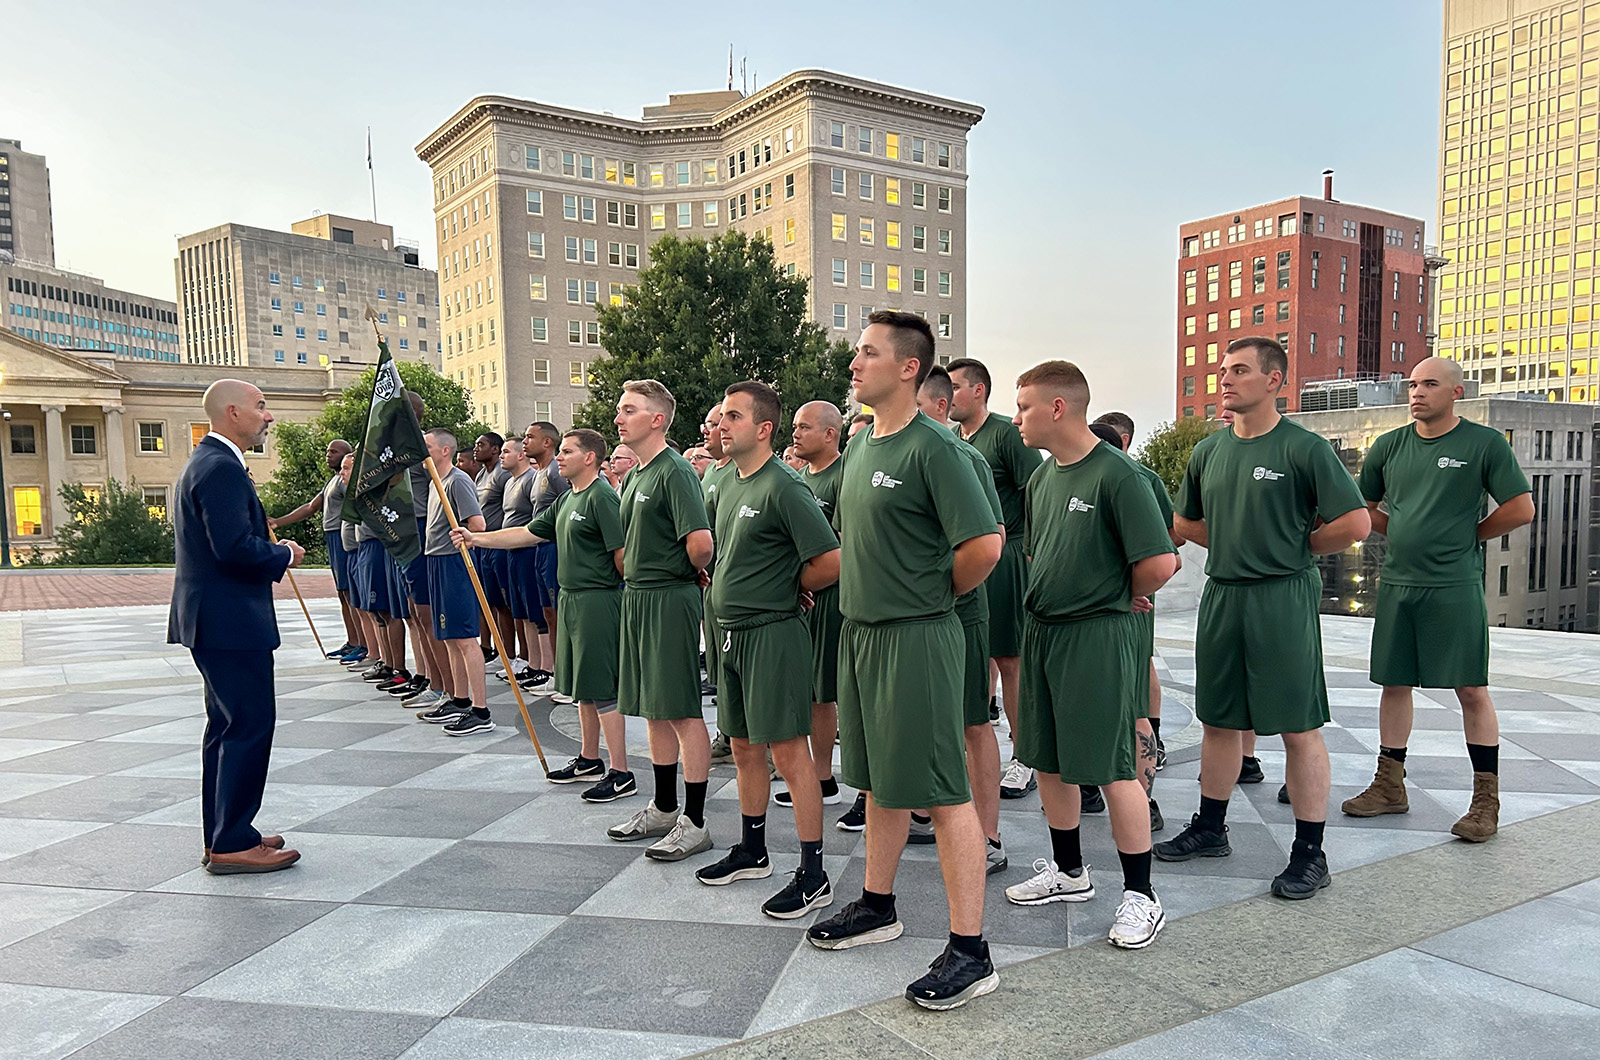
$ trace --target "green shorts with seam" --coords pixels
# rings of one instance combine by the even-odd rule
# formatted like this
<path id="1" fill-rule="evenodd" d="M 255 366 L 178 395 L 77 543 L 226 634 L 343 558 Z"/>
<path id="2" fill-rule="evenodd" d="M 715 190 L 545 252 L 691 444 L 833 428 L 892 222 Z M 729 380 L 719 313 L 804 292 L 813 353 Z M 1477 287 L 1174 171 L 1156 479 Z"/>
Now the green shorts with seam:
<path id="1" fill-rule="evenodd" d="M 964 656 L 962 687 L 963 722 L 965 726 L 989 725 L 989 690 L 988 682 L 990 651 L 990 630 L 987 623 L 963 624 Z"/>
<path id="2" fill-rule="evenodd" d="M 562 590 L 560 606 L 557 612 L 555 648 L 555 683 L 558 691 L 579 701 L 609 701 L 617 698 L 622 589 Z"/>
<path id="3" fill-rule="evenodd" d="M 1140 689 L 1134 715 L 1140 719 L 1148 719 L 1151 695 L 1152 663 L 1154 652 L 1155 615 L 1153 610 L 1134 616 L 1140 621 L 1140 655 L 1142 660 L 1140 671 Z"/>
<path id="4" fill-rule="evenodd" d="M 1380 580 L 1370 655 L 1369 678 L 1379 685 L 1438 688 L 1485 687 L 1488 683 L 1489 661 L 1488 612 L 1482 584 L 1429 587 L 1393 584 Z"/>
<path id="5" fill-rule="evenodd" d="M 717 724 L 723 734 L 761 744 L 775 743 L 811 734 L 811 687 L 812 647 L 806 625 L 798 614 L 765 623 L 737 629 L 724 626 L 720 648 L 721 668 L 717 699 Z"/>
<path id="6" fill-rule="evenodd" d="M 1028 563 L 1024 555 L 1022 538 L 1008 537 L 1002 549 L 999 561 L 984 582 L 984 591 L 987 595 L 989 618 L 990 657 L 1012 657 L 1020 654 L 1024 611 L 1023 604 L 1028 576 Z"/>
<path id="7" fill-rule="evenodd" d="M 702 627 L 705 661 L 705 672 L 711 685 L 715 686 L 720 685 L 722 633 L 717 624 L 712 602 L 711 588 L 708 584 L 702 591 Z"/>
<path id="8" fill-rule="evenodd" d="M 1244 583 L 1224 583 L 1214 579 L 1206 582 L 1199 610 L 1195 649 L 1196 671 L 1196 715 L 1203 724 L 1226 729 L 1253 730 L 1261 736 L 1313 731 L 1330 721 L 1324 672 L 1318 609 L 1322 590 L 1321 576 L 1314 567 L 1293 575 Z"/>
<path id="9" fill-rule="evenodd" d="M 661 588 L 623 588 L 620 609 L 620 642 L 617 699 L 621 713 L 653 720 L 676 720 L 702 717 L 697 645 L 701 614 L 701 589 L 695 584 L 685 583 Z"/>
<path id="10" fill-rule="evenodd" d="M 953 613 L 938 618 L 885 624 L 861 624 L 846 619 L 841 630 L 838 685 L 838 713 L 843 783 L 871 794 L 875 803 L 884 808 L 913 809 L 970 802 L 961 696 L 964 643 L 960 621 Z"/>
<path id="11" fill-rule="evenodd" d="M 813 703 L 835 703 L 837 699 L 837 679 L 840 631 L 843 621 L 839 606 L 839 587 L 834 585 L 814 593 L 814 606 L 804 615 L 812 646 L 811 694 Z"/>
<path id="12" fill-rule="evenodd" d="M 1117 613 L 1051 625 L 1025 616 L 1015 752 L 1016 759 L 1044 773 L 1057 774 L 1065 783 L 1097 785 L 1136 778 L 1135 702 L 1138 696 L 1141 633 L 1137 614 Z"/>

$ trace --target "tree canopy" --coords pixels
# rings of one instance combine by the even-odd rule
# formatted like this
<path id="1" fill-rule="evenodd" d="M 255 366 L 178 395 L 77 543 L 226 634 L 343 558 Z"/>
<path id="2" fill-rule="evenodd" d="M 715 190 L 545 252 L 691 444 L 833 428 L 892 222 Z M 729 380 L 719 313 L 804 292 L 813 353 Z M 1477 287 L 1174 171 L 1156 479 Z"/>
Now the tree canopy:
<path id="1" fill-rule="evenodd" d="M 55 541 L 59 550 L 48 559 L 36 548 L 27 562 L 56 566 L 97 566 L 167 564 L 174 563 L 174 533 L 172 524 L 145 502 L 142 489 L 131 479 L 126 486 L 115 479 L 108 479 L 103 489 L 89 489 L 78 483 L 63 484 L 58 490 L 72 519 L 56 528 Z"/>
<path id="2" fill-rule="evenodd" d="M 1218 422 L 1197 417 L 1185 417 L 1172 422 L 1163 423 L 1152 432 L 1136 455 L 1139 460 L 1159 474 L 1171 497 L 1176 498 L 1191 453 L 1196 443 L 1220 427 Z"/>

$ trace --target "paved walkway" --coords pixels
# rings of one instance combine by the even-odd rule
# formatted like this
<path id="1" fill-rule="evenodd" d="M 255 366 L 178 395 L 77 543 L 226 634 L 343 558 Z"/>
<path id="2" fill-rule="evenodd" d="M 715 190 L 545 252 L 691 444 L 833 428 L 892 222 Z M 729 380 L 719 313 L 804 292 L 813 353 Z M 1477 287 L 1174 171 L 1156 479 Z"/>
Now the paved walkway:
<path id="1" fill-rule="evenodd" d="M 1160 866 L 1154 881 L 1173 920 L 1155 948 L 1130 955 L 1103 943 L 1115 903 L 1116 860 L 1103 816 L 1085 823 L 1086 858 L 1102 872 L 1102 896 L 1079 907 L 1013 908 L 1001 894 L 1049 850 L 1036 796 L 1002 805 L 1011 867 L 990 882 L 985 925 L 1003 972 L 1000 992 L 956 1014 L 925 1015 L 896 996 L 941 949 L 947 924 L 934 851 L 909 849 L 897 882 L 905 939 L 839 954 L 812 950 L 800 936 L 809 920 L 775 923 L 757 909 L 798 859 L 784 810 L 772 809 L 773 880 L 712 889 L 694 883 L 691 871 L 719 854 L 661 866 L 600 834 L 643 800 L 596 808 L 543 779 L 508 692 L 491 701 L 501 728 L 490 736 L 451 741 L 315 655 L 296 606 L 280 602 L 279 731 L 262 824 L 286 831 L 306 859 L 288 873 L 212 878 L 198 869 L 199 681 L 185 653 L 163 643 L 164 607 L 17 614 L 1 620 L 0 747 L 0 1058 L 182 1058 L 241 1054 L 302 1058 L 676 1057 L 724 1046 L 732 1057 L 989 1057 L 1009 1055 L 1162 1057 L 1181 1054 L 1331 1058 L 1415 1056 L 1590 1056 L 1600 1028 L 1600 894 L 1600 714 L 1596 641 L 1577 635 L 1495 631 L 1507 827 L 1490 845 L 1468 848 L 1446 832 L 1469 797 L 1458 710 L 1445 697 L 1420 700 L 1411 760 L 1413 813 L 1403 818 L 1331 822 L 1328 841 L 1336 884 L 1316 901 L 1293 906 L 1262 897 L 1293 836 L 1289 810 L 1274 801 L 1283 753 L 1262 741 L 1269 782 L 1234 794 L 1231 859 Z M 1335 803 L 1360 788 L 1371 774 L 1378 697 L 1358 668 L 1363 622 L 1328 619 Z M 1156 785 L 1174 832 L 1196 801 L 1190 616 L 1161 614 L 1157 630 L 1171 763 Z M 843 904 L 862 886 L 861 838 L 827 828 L 824 857 Z M 714 768 L 707 816 L 719 847 L 736 839 L 739 815 L 729 766 Z M 536 731 L 554 765 L 574 753 L 572 709 L 532 702 Z M 315 600 L 312 613 L 335 629 L 335 605 Z"/>
<path id="2" fill-rule="evenodd" d="M 117 606 L 165 604 L 171 600 L 173 577 L 171 569 L 100 569 L 83 568 L 66 571 L 30 570 L 24 569 L 0 572 L 0 612 L 110 607 Z M 335 595 L 331 573 L 325 568 L 294 572 L 295 583 L 306 598 L 331 598 Z M 290 582 L 286 579 L 274 587 L 278 600 L 292 600 L 294 596 Z"/>

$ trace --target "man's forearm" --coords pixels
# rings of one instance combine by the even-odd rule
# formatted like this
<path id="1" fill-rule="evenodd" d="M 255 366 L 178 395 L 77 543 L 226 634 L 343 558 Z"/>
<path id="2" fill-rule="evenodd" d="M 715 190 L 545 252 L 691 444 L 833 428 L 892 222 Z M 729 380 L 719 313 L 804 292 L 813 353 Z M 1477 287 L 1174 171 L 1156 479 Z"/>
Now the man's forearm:
<path id="1" fill-rule="evenodd" d="M 512 550 L 528 547 L 541 543 L 541 539 L 534 536 L 524 527 L 510 527 L 494 531 L 473 532 L 471 543 L 473 547 L 481 547 Z"/>

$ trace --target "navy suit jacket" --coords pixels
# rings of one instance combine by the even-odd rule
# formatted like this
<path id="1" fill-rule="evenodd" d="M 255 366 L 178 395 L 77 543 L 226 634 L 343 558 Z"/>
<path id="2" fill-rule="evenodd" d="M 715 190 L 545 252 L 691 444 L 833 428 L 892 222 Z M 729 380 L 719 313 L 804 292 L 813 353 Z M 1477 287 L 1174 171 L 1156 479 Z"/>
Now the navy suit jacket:
<path id="1" fill-rule="evenodd" d="M 212 650 L 274 650 L 280 643 L 273 604 L 272 584 L 280 580 L 289 565 L 289 550 L 269 540 L 265 513 L 244 466 L 227 445 L 209 436 L 201 440 L 179 478 L 173 512 L 176 572 L 169 616 L 168 642 Z"/>

